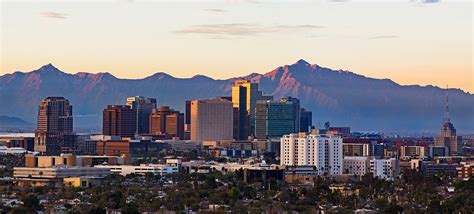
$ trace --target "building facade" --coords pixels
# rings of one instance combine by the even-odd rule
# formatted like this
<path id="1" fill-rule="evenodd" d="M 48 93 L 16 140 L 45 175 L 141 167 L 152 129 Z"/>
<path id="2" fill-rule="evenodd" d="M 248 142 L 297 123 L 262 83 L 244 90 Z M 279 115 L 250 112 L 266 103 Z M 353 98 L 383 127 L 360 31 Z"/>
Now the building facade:
<path id="1" fill-rule="evenodd" d="M 192 100 L 191 104 L 191 141 L 212 141 L 229 140 L 233 138 L 233 105 L 230 101 L 223 99 L 216 98 L 214 99 Z"/>
<path id="2" fill-rule="evenodd" d="M 152 98 L 147 98 L 140 96 L 135 96 L 133 97 L 128 97 L 126 101 L 126 105 L 131 107 L 130 108 L 134 111 L 135 117 L 135 130 L 134 134 L 137 135 L 143 134 L 147 134 L 150 132 L 149 129 L 149 117 L 152 112 L 153 109 L 156 109 L 157 105 L 156 104 L 156 99 Z"/>
<path id="3" fill-rule="evenodd" d="M 307 166 L 305 165 L 315 166 L 317 171 L 318 175 L 343 175 L 343 156 L 342 139 L 340 136 L 332 135 L 316 135 L 288 134 L 290 135 L 285 135 L 281 138 L 280 159 L 280 164 L 286 166 Z"/>
<path id="4" fill-rule="evenodd" d="M 69 101 L 63 97 L 49 97 L 41 101 L 38 110 L 38 115 L 37 128 L 35 131 L 35 139 L 34 150 L 46 154 L 58 154 L 62 152 L 75 152 L 77 148 L 76 136 L 73 132 L 73 122 L 72 105 L 70 105 Z"/>
<path id="5" fill-rule="evenodd" d="M 134 137 L 136 129 L 136 115 L 134 111 L 130 106 L 122 105 L 110 105 L 105 109 L 103 111 L 103 135 L 117 136 L 124 137 Z"/>
<path id="6" fill-rule="evenodd" d="M 393 180 L 399 175 L 400 171 L 400 167 L 399 160 L 398 160 L 394 158 L 380 159 L 372 158 L 370 161 L 370 172 L 374 175 L 372 176 L 377 177 L 381 179 L 389 180 Z"/>
<path id="7" fill-rule="evenodd" d="M 293 101 L 259 101 L 256 106 L 255 115 L 255 137 L 258 138 L 263 139 L 267 138 L 280 137 L 287 134 L 298 132 L 295 126 L 296 117 L 294 107 Z"/>
<path id="8" fill-rule="evenodd" d="M 148 134 L 155 135 L 166 135 L 172 137 L 177 137 L 183 140 L 184 138 L 184 114 L 178 111 L 171 109 L 167 106 L 162 106 L 158 109 L 154 109 L 151 114 L 149 119 L 150 129 L 149 127 L 150 133 Z"/>
<path id="9" fill-rule="evenodd" d="M 308 132 L 313 128 L 312 119 L 312 112 L 307 110 L 303 108 L 301 108 L 300 115 L 300 131 L 298 132 Z"/>
<path id="10" fill-rule="evenodd" d="M 370 158 L 366 156 L 345 156 L 344 159 L 344 174 L 351 174 L 356 175 L 360 177 L 370 172 L 369 165 L 370 167 Z"/>

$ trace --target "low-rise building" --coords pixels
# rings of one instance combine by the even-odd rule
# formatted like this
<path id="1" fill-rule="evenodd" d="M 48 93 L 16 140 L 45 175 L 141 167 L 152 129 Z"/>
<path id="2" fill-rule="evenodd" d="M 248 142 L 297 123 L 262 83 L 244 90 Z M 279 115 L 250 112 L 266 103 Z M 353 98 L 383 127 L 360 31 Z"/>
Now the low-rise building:
<path id="1" fill-rule="evenodd" d="M 393 180 L 399 175 L 400 171 L 399 164 L 399 160 L 398 160 L 394 158 L 380 159 L 375 159 L 375 158 L 370 160 L 370 172 L 374 175 L 372 176 L 377 177 L 381 179 L 389 180 Z"/>
<path id="2" fill-rule="evenodd" d="M 110 169 L 110 171 L 114 173 L 123 175 L 124 176 L 130 174 L 138 174 L 143 175 L 147 173 L 157 174 L 161 175 L 168 174 L 178 173 L 181 166 L 181 159 L 167 159 L 165 164 L 140 164 L 139 166 L 127 165 L 97 165 L 94 167 L 99 168 Z"/>
<path id="3" fill-rule="evenodd" d="M 356 175 L 360 177 L 368 173 L 369 171 L 370 162 L 370 158 L 369 157 L 361 156 L 345 156 L 344 159 L 344 174 L 351 174 Z"/>

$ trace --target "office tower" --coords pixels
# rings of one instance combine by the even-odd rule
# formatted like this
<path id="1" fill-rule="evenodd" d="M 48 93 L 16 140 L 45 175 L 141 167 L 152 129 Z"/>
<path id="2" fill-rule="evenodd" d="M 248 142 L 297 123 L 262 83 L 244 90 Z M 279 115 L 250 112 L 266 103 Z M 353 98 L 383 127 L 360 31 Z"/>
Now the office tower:
<path id="1" fill-rule="evenodd" d="M 232 87 L 232 100 L 234 111 L 234 125 L 233 130 L 234 128 L 233 135 L 234 139 L 238 140 L 242 140 L 247 139 L 248 135 L 249 125 L 248 121 L 247 102 L 247 88 L 241 85 L 236 85 Z"/>
<path id="2" fill-rule="evenodd" d="M 291 103 L 293 107 L 294 123 L 294 132 L 299 132 L 300 128 L 300 121 L 301 113 L 300 104 L 300 100 L 296 98 L 292 97 L 284 97 L 279 100 L 287 103 Z"/>
<path id="3" fill-rule="evenodd" d="M 209 99 L 195 100 L 191 101 L 191 135 L 190 137 L 192 141 L 212 141 L 229 140 L 233 138 L 233 105 L 230 101 L 223 99 L 216 98 L 214 99 Z"/>
<path id="4" fill-rule="evenodd" d="M 179 137 L 180 139 L 184 139 L 184 114 L 169 108 L 168 106 L 162 106 L 158 109 L 154 109 L 150 117 L 150 135 L 168 135 L 172 137 Z"/>
<path id="5" fill-rule="evenodd" d="M 300 131 L 295 128 L 295 123 L 296 117 L 293 102 L 289 101 L 258 101 L 256 106 L 255 115 L 255 138 L 265 138 L 280 137 L 287 134 L 294 133 Z"/>
<path id="6" fill-rule="evenodd" d="M 55 155 L 64 152 L 74 152 L 77 148 L 76 141 L 76 137 L 73 131 L 73 122 L 72 107 L 67 99 L 63 97 L 49 97 L 41 101 L 38 110 L 38 117 L 37 128 L 35 131 L 35 141 L 34 150 L 40 152 L 50 155 L 51 154 Z"/>
<path id="7" fill-rule="evenodd" d="M 299 132 L 309 132 L 311 129 L 313 125 L 312 124 L 312 112 L 307 110 L 303 108 L 301 108 L 300 115 L 300 128 Z"/>
<path id="8" fill-rule="evenodd" d="M 103 110 L 103 135 L 117 136 L 124 137 L 134 137 L 136 129 L 136 115 L 134 110 L 132 110 L 130 106 L 124 105 L 108 105 L 106 109 Z"/>
<path id="9" fill-rule="evenodd" d="M 332 135 L 317 135 L 309 134 L 311 135 L 297 134 L 288 134 L 290 135 L 285 135 L 281 138 L 280 165 L 289 166 L 306 166 L 310 165 L 315 166 L 318 175 L 341 175 L 343 171 L 343 141 L 340 136 Z"/>
<path id="10" fill-rule="evenodd" d="M 192 101 L 188 100 L 186 101 L 185 102 L 185 131 L 190 131 L 191 119 L 191 102 Z"/>
<path id="11" fill-rule="evenodd" d="M 246 105 L 248 125 L 248 134 L 249 136 L 254 134 L 255 132 L 255 110 L 257 102 L 258 101 L 266 101 L 273 100 L 273 97 L 268 95 L 263 95 L 262 91 L 258 90 L 258 83 L 253 83 L 249 80 L 236 80 L 234 84 L 234 87 L 239 86 L 243 86 L 246 90 Z"/>
<path id="12" fill-rule="evenodd" d="M 448 147 L 451 155 L 458 155 L 462 154 L 462 137 L 456 135 L 456 130 L 450 120 L 449 109 L 448 91 L 446 91 L 445 110 L 444 120 L 443 125 L 441 129 L 440 134 L 436 137 L 435 142 L 435 146 L 446 147 Z"/>
<path id="13" fill-rule="evenodd" d="M 156 108 L 156 99 L 152 98 L 147 98 L 140 96 L 136 96 L 132 97 L 128 97 L 126 101 L 126 105 L 131 107 L 131 109 L 135 111 L 135 121 L 136 123 L 135 128 L 135 132 L 134 130 L 135 135 L 146 134 L 150 133 L 149 132 L 149 117 L 152 111 L 152 110 Z"/>

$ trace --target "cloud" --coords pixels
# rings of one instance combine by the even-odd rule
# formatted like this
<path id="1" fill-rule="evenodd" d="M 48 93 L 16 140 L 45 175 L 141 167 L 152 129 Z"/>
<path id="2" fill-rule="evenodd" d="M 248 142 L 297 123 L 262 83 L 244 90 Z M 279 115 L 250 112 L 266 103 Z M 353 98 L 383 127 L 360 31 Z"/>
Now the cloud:
<path id="1" fill-rule="evenodd" d="M 244 36 L 261 34 L 266 33 L 282 32 L 289 31 L 293 32 L 296 31 L 309 30 L 323 28 L 323 26 L 313 25 L 284 25 L 262 26 L 253 24 L 241 23 L 233 23 L 229 24 L 215 24 L 195 25 L 187 27 L 183 29 L 174 31 L 174 33 L 183 34 L 203 34 L 216 35 L 225 36 L 223 35 L 232 36 Z"/>
<path id="2" fill-rule="evenodd" d="M 67 18 L 67 14 L 63 13 L 51 12 L 45 12 L 41 13 L 41 16 L 48 18 L 59 19 L 65 19 Z"/>
<path id="3" fill-rule="evenodd" d="M 398 36 L 394 35 L 378 35 L 380 36 L 376 36 L 368 37 L 368 39 L 391 39 L 398 38 Z"/>
<path id="4" fill-rule="evenodd" d="M 276 25 L 271 27 L 282 30 L 294 30 L 311 29 L 315 29 L 324 28 L 324 26 L 314 25 Z"/>
<path id="5" fill-rule="evenodd" d="M 228 11 L 221 9 L 210 8 L 212 9 L 207 9 L 204 11 L 211 12 L 220 13 L 224 13 Z"/>
<path id="6" fill-rule="evenodd" d="M 250 24 L 246 24 L 234 23 L 232 24 L 213 24 L 199 25 L 195 25 L 188 27 L 184 29 L 175 31 L 175 33 L 192 34 L 203 34 L 226 35 L 253 35 L 265 32 L 267 31 L 256 25 Z"/>

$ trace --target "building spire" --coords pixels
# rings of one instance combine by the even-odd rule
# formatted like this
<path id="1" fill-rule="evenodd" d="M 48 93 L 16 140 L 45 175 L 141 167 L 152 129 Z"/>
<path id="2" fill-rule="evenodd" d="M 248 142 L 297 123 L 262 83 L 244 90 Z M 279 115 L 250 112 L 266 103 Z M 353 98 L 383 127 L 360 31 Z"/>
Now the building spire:
<path id="1" fill-rule="evenodd" d="M 445 125 L 446 123 L 450 123 L 449 106 L 449 100 L 448 85 L 446 87 L 446 91 L 445 106 L 444 121 Z"/>

